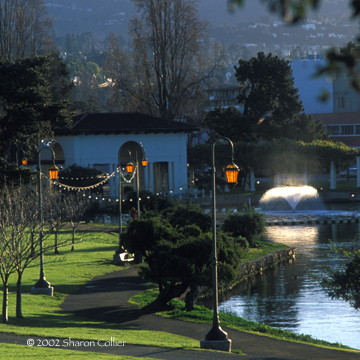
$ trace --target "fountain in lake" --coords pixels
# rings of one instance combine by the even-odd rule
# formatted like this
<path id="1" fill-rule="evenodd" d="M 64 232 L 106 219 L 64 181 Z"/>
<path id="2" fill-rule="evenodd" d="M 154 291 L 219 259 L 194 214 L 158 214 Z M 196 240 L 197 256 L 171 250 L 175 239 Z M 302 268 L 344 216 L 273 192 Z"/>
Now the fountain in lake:
<path id="1" fill-rule="evenodd" d="M 326 210 L 325 206 L 316 189 L 310 186 L 304 186 L 300 187 L 280 187 L 269 190 L 264 194 L 260 200 L 259 205 L 262 211 L 291 211 L 295 212 L 301 210 Z"/>
<path id="2" fill-rule="evenodd" d="M 346 220 L 358 222 L 360 216 L 359 207 L 346 210 L 333 209 L 329 210 L 326 207 L 323 200 L 319 195 L 316 189 L 310 186 L 304 186 L 302 187 L 281 187 L 268 190 L 259 201 L 258 210 L 266 214 L 266 220 L 268 223 L 277 222 L 286 222 L 290 221 L 301 222 L 324 221 Z"/>

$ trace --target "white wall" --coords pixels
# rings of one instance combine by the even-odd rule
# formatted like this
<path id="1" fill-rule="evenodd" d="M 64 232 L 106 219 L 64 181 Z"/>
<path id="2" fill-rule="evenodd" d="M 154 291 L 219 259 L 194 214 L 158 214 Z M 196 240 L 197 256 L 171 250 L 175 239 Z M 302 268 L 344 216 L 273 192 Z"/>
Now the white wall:
<path id="1" fill-rule="evenodd" d="M 65 167 L 74 164 L 84 167 L 87 167 L 95 163 L 106 164 L 118 164 L 118 153 L 123 144 L 132 141 L 142 144 L 146 152 L 146 156 L 150 164 L 157 162 L 169 162 L 169 188 L 175 193 L 179 193 L 180 187 L 186 188 L 187 184 L 187 161 L 186 146 L 187 134 L 183 133 L 175 133 L 163 134 L 158 134 L 102 135 L 56 136 L 56 142 L 61 145 L 64 152 L 65 162 Z M 121 156 L 126 158 L 126 152 L 122 152 Z M 143 155 L 139 153 L 139 161 Z M 174 172 L 171 171 L 173 166 Z M 147 177 L 147 170 L 145 176 Z"/>

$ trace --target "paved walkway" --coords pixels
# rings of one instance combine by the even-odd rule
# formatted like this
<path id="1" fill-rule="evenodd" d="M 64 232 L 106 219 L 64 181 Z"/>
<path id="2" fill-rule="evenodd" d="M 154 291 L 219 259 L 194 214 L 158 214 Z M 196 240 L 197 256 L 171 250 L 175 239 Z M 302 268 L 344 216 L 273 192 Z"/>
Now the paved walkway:
<path id="1" fill-rule="evenodd" d="M 75 315 L 101 321 L 120 324 L 124 327 L 128 326 L 142 330 L 162 331 L 193 338 L 200 341 L 210 329 L 209 325 L 199 324 L 163 318 L 142 310 L 127 302 L 129 298 L 146 288 L 146 284 L 137 274 L 136 268 L 132 267 L 118 271 L 95 278 L 74 294 L 69 295 L 61 306 L 64 311 L 73 313 Z M 79 346 L 69 346 L 65 348 L 71 350 L 99 352 L 128 356 L 141 357 L 152 359 L 175 360 L 189 360 L 193 359 L 216 360 L 238 359 L 245 360 L 360 360 L 360 354 L 353 354 L 340 351 L 323 349 L 313 346 L 272 339 L 266 337 L 228 329 L 224 327 L 232 341 L 232 349 L 241 349 L 244 355 L 196 350 L 170 349 L 141 346 L 125 345 L 121 347 Z M 0 342 L 27 346 L 30 336 L 19 336 L 6 333 L 0 333 Z"/>
<path id="2" fill-rule="evenodd" d="M 133 296 L 146 288 L 146 284 L 137 274 L 137 269 L 132 266 L 127 269 L 118 271 L 95 278 L 82 289 L 67 297 L 61 307 L 64 311 L 74 313 L 75 315 L 102 321 L 121 324 L 123 326 L 129 326 L 142 330 L 163 331 L 193 338 L 199 341 L 204 338 L 205 333 L 210 329 L 209 325 L 199 324 L 163 318 L 142 310 L 126 301 Z M 186 351 L 179 349 L 165 349 L 126 345 L 122 348 L 111 350 L 120 355 L 142 356 L 157 359 L 181 360 L 196 359 L 228 359 L 279 360 L 360 360 L 360 354 L 353 354 L 340 351 L 323 349 L 318 347 L 278 340 L 225 328 L 232 342 L 232 349 L 240 349 L 246 356 L 222 353 L 202 351 Z"/>

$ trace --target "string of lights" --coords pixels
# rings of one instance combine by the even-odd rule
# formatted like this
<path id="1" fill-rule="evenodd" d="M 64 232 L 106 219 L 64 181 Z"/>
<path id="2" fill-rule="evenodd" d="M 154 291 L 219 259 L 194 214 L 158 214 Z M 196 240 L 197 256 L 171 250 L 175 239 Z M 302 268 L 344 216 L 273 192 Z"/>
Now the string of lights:
<path id="1" fill-rule="evenodd" d="M 125 175 L 124 175 L 119 167 L 118 166 L 117 170 L 110 174 L 105 174 L 104 179 L 99 182 L 98 183 L 87 186 L 77 187 L 79 186 L 68 185 L 57 181 L 53 181 L 52 183 L 60 188 L 64 188 L 68 190 L 72 190 L 83 191 L 95 188 L 105 184 L 111 177 L 115 177 L 117 171 L 119 171 L 121 176 L 121 177 L 125 182 L 130 183 L 132 182 L 136 174 L 137 170 L 137 166 L 136 166 L 133 171 L 132 176 L 130 179 L 126 179 Z M 76 180 L 80 181 L 85 179 L 84 178 L 68 178 L 60 177 L 61 179 L 72 180 Z M 50 178 L 46 175 L 47 174 L 42 173 L 42 176 L 46 177 L 48 179 Z M 87 177 L 86 179 L 93 179 L 98 177 Z"/>

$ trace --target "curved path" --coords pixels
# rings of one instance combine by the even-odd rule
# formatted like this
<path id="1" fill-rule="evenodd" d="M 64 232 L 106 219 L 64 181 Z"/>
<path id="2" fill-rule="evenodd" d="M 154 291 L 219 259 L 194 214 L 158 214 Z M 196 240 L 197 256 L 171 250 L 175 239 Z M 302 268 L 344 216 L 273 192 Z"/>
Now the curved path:
<path id="1" fill-rule="evenodd" d="M 131 266 L 127 269 L 118 271 L 95 278 L 83 288 L 67 297 L 61 307 L 64 311 L 73 313 L 75 315 L 102 321 L 120 324 L 124 326 L 129 326 L 144 330 L 162 331 L 193 338 L 200 341 L 210 329 L 209 325 L 193 323 L 164 318 L 142 310 L 129 303 L 128 299 L 146 288 L 146 284 L 138 275 L 135 267 Z M 241 359 L 286 360 L 290 359 L 299 360 L 360 360 L 360 354 L 353 354 L 341 351 L 324 349 L 318 347 L 273 339 L 230 329 L 224 327 L 232 341 L 232 349 L 241 349 L 246 356 L 222 353 L 220 358 L 217 352 L 175 350 L 126 345 L 117 354 L 122 355 L 142 356 L 157 359 L 181 360 L 194 359 L 233 359 L 237 358 Z"/>

